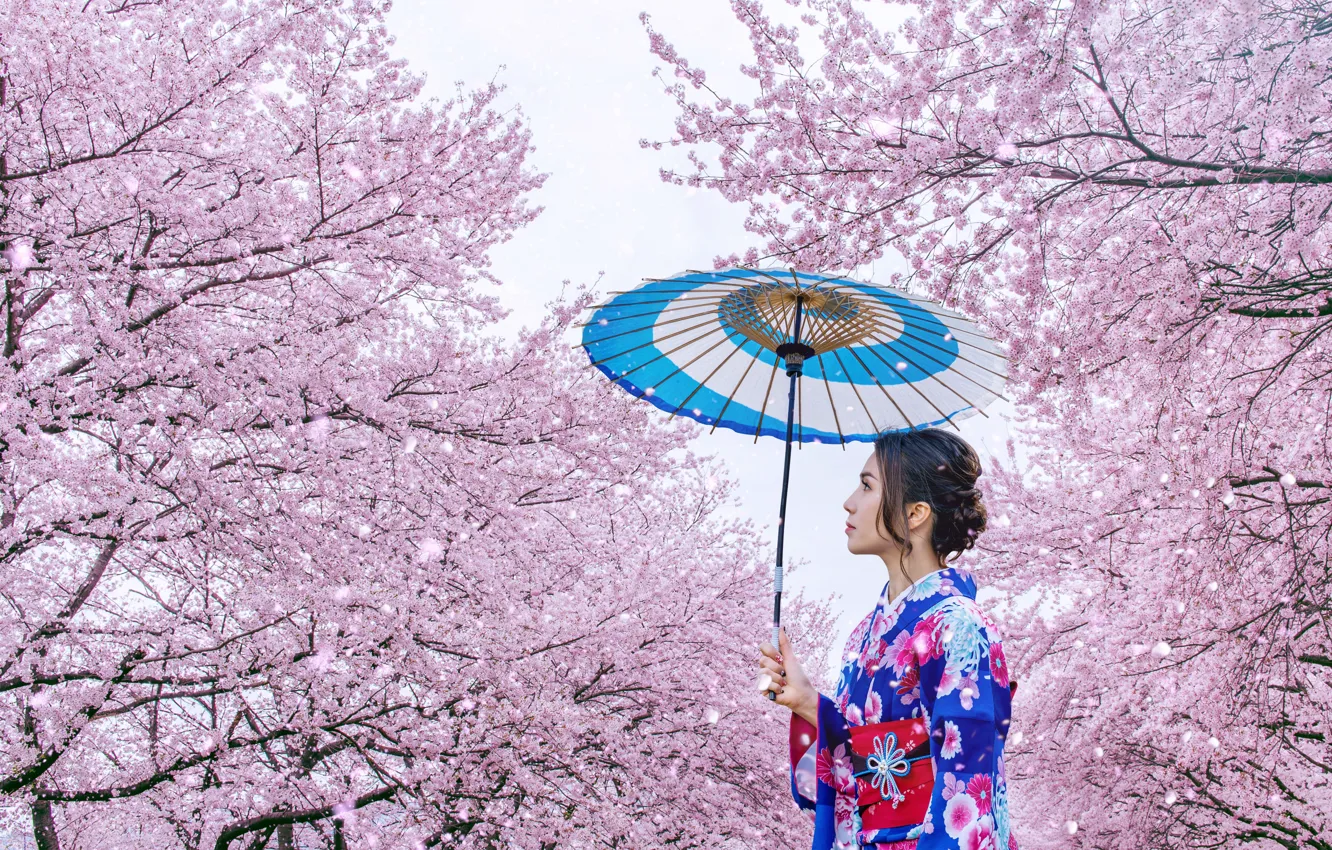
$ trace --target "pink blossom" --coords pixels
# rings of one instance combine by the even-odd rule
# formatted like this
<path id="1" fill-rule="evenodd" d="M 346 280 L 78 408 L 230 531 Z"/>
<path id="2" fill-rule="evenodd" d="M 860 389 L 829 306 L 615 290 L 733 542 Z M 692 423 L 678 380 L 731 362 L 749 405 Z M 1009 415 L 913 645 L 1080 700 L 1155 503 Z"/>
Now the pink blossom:
<path id="1" fill-rule="evenodd" d="M 9 264 L 11 274 L 17 275 L 21 274 L 29 268 L 36 264 L 35 254 L 30 241 L 21 239 L 12 239 L 2 253 Z"/>
<path id="2" fill-rule="evenodd" d="M 975 801 L 966 793 L 957 793 L 950 798 L 945 806 L 943 820 L 946 833 L 953 838 L 959 838 L 978 817 L 978 811 Z"/>

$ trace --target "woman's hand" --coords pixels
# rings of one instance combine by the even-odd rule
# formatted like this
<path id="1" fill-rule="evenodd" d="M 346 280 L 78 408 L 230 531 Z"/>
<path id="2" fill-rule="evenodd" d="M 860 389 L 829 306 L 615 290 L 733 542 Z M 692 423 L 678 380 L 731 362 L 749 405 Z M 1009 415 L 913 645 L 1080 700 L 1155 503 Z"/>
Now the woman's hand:
<path id="1" fill-rule="evenodd" d="M 810 682 L 792 649 L 783 627 L 779 632 L 780 652 L 766 641 L 760 647 L 762 655 L 760 659 L 760 682 L 762 691 L 773 690 L 776 694 L 776 703 L 790 709 L 796 714 L 816 726 L 819 694 Z"/>

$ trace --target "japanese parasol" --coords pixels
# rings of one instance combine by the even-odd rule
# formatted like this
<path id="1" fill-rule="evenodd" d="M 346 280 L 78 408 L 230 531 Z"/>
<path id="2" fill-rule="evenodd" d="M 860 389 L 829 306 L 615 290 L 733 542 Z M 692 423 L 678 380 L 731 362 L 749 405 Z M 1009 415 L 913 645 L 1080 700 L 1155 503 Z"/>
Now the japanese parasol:
<path id="1" fill-rule="evenodd" d="M 783 545 L 792 443 L 871 442 L 882 433 L 955 423 L 978 413 L 1003 394 L 1007 362 L 996 343 L 967 318 L 931 300 L 893 288 L 791 269 L 733 267 L 710 271 L 689 270 L 666 278 L 649 278 L 632 290 L 616 291 L 584 321 L 582 343 L 592 364 L 626 391 L 674 415 L 745 434 L 785 437 L 785 450 L 774 575 L 773 646 L 778 645 L 783 572 Z M 779 368 L 788 376 L 784 409 L 780 402 Z"/>

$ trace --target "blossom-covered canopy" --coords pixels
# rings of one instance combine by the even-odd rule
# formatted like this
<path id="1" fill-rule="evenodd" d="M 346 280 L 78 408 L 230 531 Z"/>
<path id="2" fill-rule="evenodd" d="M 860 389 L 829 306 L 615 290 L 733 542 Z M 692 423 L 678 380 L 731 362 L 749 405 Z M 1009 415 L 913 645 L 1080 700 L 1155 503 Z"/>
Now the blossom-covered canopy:
<path id="1" fill-rule="evenodd" d="M 1012 690 L 1003 649 L 995 624 L 977 604 L 975 579 L 967 569 L 952 565 L 929 573 L 891 600 L 886 584 L 876 606 L 849 636 L 835 698 L 820 694 L 817 727 L 793 714 L 790 735 L 793 797 L 801 808 L 812 810 L 815 822 L 813 849 L 870 846 L 885 850 L 1018 850 L 1010 827 L 1002 749 L 1010 721 Z M 935 779 L 925 820 L 916 826 L 869 830 L 862 828 L 852 767 L 849 730 L 852 726 L 921 717 L 930 731 L 930 749 Z"/>

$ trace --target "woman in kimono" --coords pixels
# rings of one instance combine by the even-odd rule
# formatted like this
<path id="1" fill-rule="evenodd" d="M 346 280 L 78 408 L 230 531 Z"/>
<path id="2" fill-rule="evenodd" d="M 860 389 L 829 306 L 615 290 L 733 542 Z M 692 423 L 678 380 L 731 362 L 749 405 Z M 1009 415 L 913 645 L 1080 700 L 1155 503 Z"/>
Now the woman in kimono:
<path id="1" fill-rule="evenodd" d="M 986 524 L 986 512 L 975 484 L 983 469 L 973 448 L 951 431 L 927 429 L 880 434 L 861 472 L 855 493 L 846 501 L 848 549 L 855 554 L 879 555 L 888 568 L 888 580 L 874 608 L 849 636 L 837 691 L 831 698 L 813 689 L 783 631 L 779 649 L 766 642 L 761 646 L 761 687 L 774 692 L 776 702 L 792 710 L 790 748 L 792 793 L 798 806 L 813 813 L 813 850 L 866 847 L 878 850 L 1018 850 L 1009 822 L 1003 751 L 1016 683 L 1010 681 L 997 627 L 977 604 L 975 578 L 962 566 L 946 564 L 949 555 L 970 549 Z"/>

